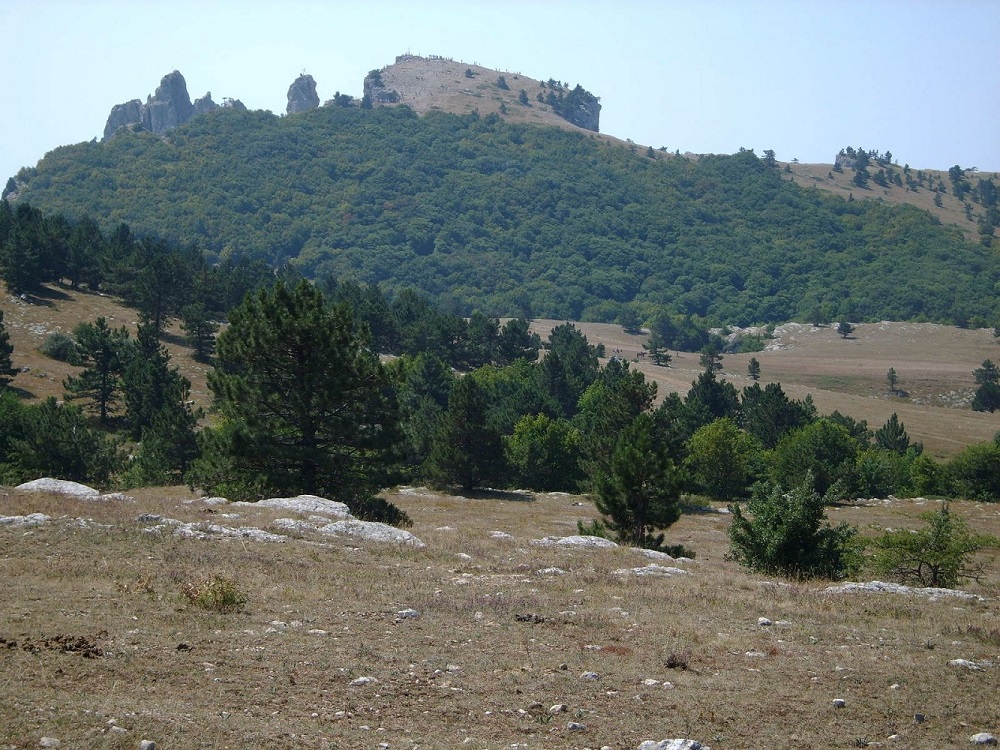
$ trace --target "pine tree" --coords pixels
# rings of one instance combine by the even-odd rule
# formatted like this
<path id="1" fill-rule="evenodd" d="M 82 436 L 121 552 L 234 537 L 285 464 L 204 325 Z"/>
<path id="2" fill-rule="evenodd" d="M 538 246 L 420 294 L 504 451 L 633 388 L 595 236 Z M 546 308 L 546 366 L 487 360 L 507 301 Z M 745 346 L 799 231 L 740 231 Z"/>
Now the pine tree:
<path id="1" fill-rule="evenodd" d="M 595 506 L 607 518 L 607 524 L 616 534 L 619 541 L 638 547 L 655 548 L 662 546 L 663 535 L 653 533 L 658 530 L 667 528 L 680 518 L 681 471 L 666 451 L 664 442 L 656 439 L 654 418 L 649 414 L 640 414 L 620 436 L 607 473 L 601 472 L 591 478 L 596 487 Z"/>
<path id="2" fill-rule="evenodd" d="M 127 330 L 123 327 L 119 329 L 110 329 L 104 317 L 99 317 L 96 322 L 79 324 L 72 332 L 77 343 L 77 359 L 85 368 L 79 375 L 68 377 L 63 383 L 67 400 L 83 399 L 89 401 L 88 408 L 97 412 L 102 425 L 107 424 L 109 416 L 119 397 L 121 378 L 126 359 Z"/>
<path id="3" fill-rule="evenodd" d="M 755 358 L 751 358 L 748 363 L 748 375 L 755 381 L 759 381 L 761 374 L 760 362 Z"/>
<path id="4" fill-rule="evenodd" d="M 280 282 L 249 297 L 229 314 L 230 325 L 217 339 L 217 367 L 209 374 L 209 386 L 222 421 L 221 428 L 204 439 L 210 454 L 197 461 L 191 476 L 196 481 L 253 499 L 270 492 L 319 494 L 346 502 L 358 516 L 405 523 L 405 514 L 376 496 L 399 436 L 396 400 L 387 375 L 363 332 L 355 328 L 351 311 L 346 305 L 328 306 L 321 291 L 304 281 L 291 288 Z"/>
<path id="5" fill-rule="evenodd" d="M 883 427 L 875 431 L 874 436 L 874 441 L 880 448 L 894 452 L 901 455 L 905 454 L 910 444 L 910 439 L 905 430 L 905 425 L 899 421 L 897 414 L 894 412 L 887 421 Z"/>
<path id="6" fill-rule="evenodd" d="M 487 405 L 484 392 L 473 376 L 465 376 L 455 382 L 448 400 L 448 409 L 436 434 L 426 472 L 434 483 L 446 486 L 450 485 L 457 486 L 467 492 L 477 487 L 499 480 L 502 470 L 502 441 L 499 432 L 487 424 Z"/>
<path id="7" fill-rule="evenodd" d="M 204 362 L 210 360 L 215 348 L 215 335 L 219 326 L 209 319 L 204 305 L 200 303 L 194 303 L 183 307 L 180 314 L 182 322 L 181 326 L 185 333 L 187 342 L 194 352 L 195 359 Z"/>
<path id="8" fill-rule="evenodd" d="M 0 310 L 0 389 L 5 388 L 17 374 L 17 370 L 13 365 L 12 360 L 13 346 L 9 340 L 9 335 L 4 324 L 4 319 L 3 312 Z"/>

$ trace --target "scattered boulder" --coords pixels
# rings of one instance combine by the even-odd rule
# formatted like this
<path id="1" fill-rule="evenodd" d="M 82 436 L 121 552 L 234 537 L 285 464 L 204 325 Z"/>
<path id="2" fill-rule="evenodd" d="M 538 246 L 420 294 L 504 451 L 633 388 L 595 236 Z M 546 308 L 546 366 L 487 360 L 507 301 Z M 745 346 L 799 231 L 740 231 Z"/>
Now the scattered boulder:
<path id="1" fill-rule="evenodd" d="M 343 519 L 351 519 L 352 515 L 347 505 L 341 502 L 333 501 L 314 495 L 300 495 L 295 497 L 279 498 L 271 498 L 255 502 L 236 502 L 231 504 L 235 506 L 254 506 L 260 508 L 276 508 L 305 514 L 312 513 Z"/>
<path id="2" fill-rule="evenodd" d="M 653 741 L 645 741 L 638 746 L 638 750 L 711 750 L 708 746 L 704 746 L 700 742 L 689 739 L 664 739 L 659 742 Z"/>
<path id="3" fill-rule="evenodd" d="M 851 582 L 829 586 L 823 591 L 833 594 L 866 592 L 877 593 L 890 593 L 927 596 L 933 600 L 942 597 L 951 597 L 968 600 L 985 601 L 984 597 L 968 592 L 944 588 L 926 587 L 912 587 L 900 584 L 877 581 L 869 582 Z"/>
<path id="4" fill-rule="evenodd" d="M 643 567 L 618 569 L 613 572 L 617 575 L 628 575 L 662 577 L 669 577 L 677 575 L 688 575 L 688 571 L 675 567 L 663 566 L 653 563 Z"/>
<path id="5" fill-rule="evenodd" d="M 834 708 L 846 708 L 846 700 L 841 698 L 836 698 L 832 700 L 832 704 Z"/>
<path id="6" fill-rule="evenodd" d="M 964 659 L 953 659 L 948 662 L 948 666 L 960 667 L 965 668 L 971 671 L 982 671 L 992 667 L 993 663 L 988 660 L 977 661 Z"/>
<path id="7" fill-rule="evenodd" d="M 378 682 L 376 678 L 369 676 L 362 676 L 350 681 L 350 686 L 364 686 L 376 683 Z"/>
<path id="8" fill-rule="evenodd" d="M 86 485 L 71 481 L 45 477 L 18 485 L 16 489 L 23 492 L 49 492 L 70 495 L 77 497 L 90 497 L 95 498 L 101 495 L 99 491 Z"/>
<path id="9" fill-rule="evenodd" d="M 283 535 L 270 533 L 254 527 L 229 527 L 218 524 L 204 523 L 187 523 L 174 519 L 156 516 L 151 514 L 149 518 L 156 518 L 155 525 L 146 529 L 147 533 L 162 533 L 169 529 L 174 536 L 186 538 L 205 539 L 240 539 L 264 542 L 287 542 L 289 538 Z"/>
<path id="10" fill-rule="evenodd" d="M 312 76 L 307 74 L 301 74 L 290 86 L 287 93 L 287 105 L 286 110 L 287 114 L 294 114 L 315 109 L 319 106 L 320 101 L 316 89 L 316 83 Z"/>
<path id="11" fill-rule="evenodd" d="M 996 737 L 989 733 L 981 732 L 970 737 L 970 741 L 973 745 L 990 746 L 998 746 L 998 741 Z"/>
<path id="12" fill-rule="evenodd" d="M 29 526 L 38 525 L 52 520 L 50 517 L 40 513 L 31 513 L 31 514 L 19 516 L 0 516 L 0 526 L 8 525 L 13 526 Z"/>
<path id="13" fill-rule="evenodd" d="M 582 535 L 572 535 L 564 537 L 549 536 L 541 539 L 534 539 L 531 543 L 536 545 L 549 547 L 552 546 L 567 546 L 589 548 L 609 548 L 618 547 L 618 544 L 602 537 Z"/>
<path id="14" fill-rule="evenodd" d="M 333 522 L 320 527 L 316 531 L 321 534 L 338 535 L 345 535 L 371 541 L 407 544 L 416 548 L 423 548 L 427 545 L 410 532 L 383 523 L 355 520 L 351 519 Z"/>

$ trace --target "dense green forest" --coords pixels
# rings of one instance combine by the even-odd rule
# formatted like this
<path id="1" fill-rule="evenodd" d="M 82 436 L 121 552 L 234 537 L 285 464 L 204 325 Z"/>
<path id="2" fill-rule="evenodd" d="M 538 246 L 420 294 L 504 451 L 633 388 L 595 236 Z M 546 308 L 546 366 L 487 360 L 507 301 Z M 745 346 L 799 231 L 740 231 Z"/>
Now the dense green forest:
<path id="1" fill-rule="evenodd" d="M 172 243 L 196 244 L 210 265 L 261 262 L 276 268 L 288 265 L 303 276 L 377 284 L 390 295 L 408 287 L 433 296 L 439 309 L 455 313 L 607 321 L 635 319 L 648 322 L 664 312 L 735 325 L 821 317 L 828 320 L 927 320 L 963 325 L 992 325 L 1000 310 L 995 292 L 1000 276 L 992 251 L 970 242 L 923 211 L 866 200 L 846 201 L 784 181 L 776 166 L 750 152 L 690 160 L 656 152 L 640 152 L 584 134 L 553 128 L 509 124 L 494 116 L 416 115 L 404 107 L 362 109 L 332 106 L 293 116 L 221 110 L 198 117 L 164 136 L 125 131 L 110 140 L 57 148 L 17 177 L 18 199 L 73 221 L 91 215 L 107 233 L 123 222 Z"/>

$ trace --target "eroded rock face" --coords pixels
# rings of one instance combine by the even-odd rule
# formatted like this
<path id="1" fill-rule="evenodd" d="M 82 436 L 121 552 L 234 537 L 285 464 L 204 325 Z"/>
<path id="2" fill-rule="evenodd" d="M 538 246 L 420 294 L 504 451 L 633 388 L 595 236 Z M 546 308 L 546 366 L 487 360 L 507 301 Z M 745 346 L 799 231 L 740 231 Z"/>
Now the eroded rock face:
<path id="1" fill-rule="evenodd" d="M 288 115 L 312 110 L 319 106 L 319 99 L 316 89 L 316 83 L 311 75 L 302 74 L 290 85 L 287 95 L 287 104 L 286 111 Z"/>
<path id="2" fill-rule="evenodd" d="M 193 103 L 193 115 L 203 114 L 219 108 L 219 105 L 212 101 L 211 92 L 207 92 L 203 97 L 196 99 Z"/>
<path id="3" fill-rule="evenodd" d="M 153 96 L 148 97 L 142 113 L 142 121 L 145 128 L 156 134 L 161 134 L 189 120 L 193 112 L 193 106 L 187 91 L 186 83 L 180 72 L 176 70 L 163 77 Z"/>
<path id="4" fill-rule="evenodd" d="M 214 102 L 209 93 L 192 103 L 188 93 L 185 80 L 181 73 L 175 70 L 162 78 L 159 86 L 144 105 L 138 98 L 112 108 L 104 130 L 104 140 L 110 138 L 122 128 L 138 126 L 155 134 L 162 134 L 188 121 L 192 116 L 218 109 L 219 105 Z M 230 106 L 240 109 L 245 109 L 241 102 L 226 100 L 222 106 Z"/>
<path id="5" fill-rule="evenodd" d="M 141 123 L 142 119 L 141 109 L 143 105 L 139 99 L 134 99 L 126 103 L 115 105 L 112 109 L 107 121 L 104 131 L 104 139 L 108 139 L 121 128 L 131 125 Z"/>

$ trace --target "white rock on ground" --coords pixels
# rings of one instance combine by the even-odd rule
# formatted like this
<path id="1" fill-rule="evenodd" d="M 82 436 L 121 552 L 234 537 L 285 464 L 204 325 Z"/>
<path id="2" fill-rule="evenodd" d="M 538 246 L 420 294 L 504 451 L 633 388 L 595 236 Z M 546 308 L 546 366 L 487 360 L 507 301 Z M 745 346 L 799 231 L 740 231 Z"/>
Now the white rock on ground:
<path id="1" fill-rule="evenodd" d="M 146 533 L 162 533 L 167 530 L 171 530 L 173 535 L 185 538 L 208 539 L 247 539 L 252 541 L 269 542 L 288 542 L 288 537 L 282 535 L 270 533 L 254 527 L 231 527 L 207 523 L 185 523 L 176 519 L 166 518 L 159 518 L 157 525 L 147 528 Z"/>
<path id="2" fill-rule="evenodd" d="M 618 544 L 612 541 L 601 537 L 581 535 L 573 535 L 562 537 L 550 536 L 539 539 L 533 539 L 530 543 L 541 546 L 566 546 L 588 548 L 607 548 L 618 547 Z"/>
<path id="3" fill-rule="evenodd" d="M 643 567 L 618 569 L 613 572 L 617 575 L 628 575 L 660 577 L 669 577 L 677 575 L 689 575 L 688 571 L 675 567 L 662 566 L 654 563 Z"/>
<path id="4" fill-rule="evenodd" d="M 704 746 L 698 741 L 687 739 L 665 739 L 659 742 L 653 741 L 645 741 L 638 746 L 638 750 L 711 750 L 708 746 Z"/>
<path id="5" fill-rule="evenodd" d="M 276 508 L 305 514 L 312 513 L 343 519 L 351 519 L 352 515 L 347 505 L 341 502 L 333 501 L 314 495 L 301 495 L 293 497 L 264 499 L 258 502 L 236 502 L 231 504 L 235 506 L 255 506 L 261 508 Z"/>
<path id="6" fill-rule="evenodd" d="M 977 661 L 964 659 L 955 659 L 948 662 L 948 666 L 963 667 L 972 671 L 981 671 L 992 667 L 993 663 L 988 660 Z"/>
<path id="7" fill-rule="evenodd" d="M 70 495 L 77 497 L 87 497 L 96 498 L 100 496 L 100 492 L 92 487 L 72 481 L 49 478 L 41 478 L 18 485 L 15 489 L 25 492 L 51 492 Z"/>
<path id="8" fill-rule="evenodd" d="M 943 588 L 925 587 L 911 587 L 899 584 L 876 581 L 869 582 L 851 582 L 829 586 L 824 591 L 832 594 L 865 592 L 882 593 L 894 593 L 908 595 L 916 595 L 927 596 L 933 599 L 940 597 L 951 597 L 968 600 L 985 601 L 984 597 L 968 592 Z"/>
<path id="9" fill-rule="evenodd" d="M 998 746 L 998 739 L 990 733 L 982 732 L 983 733 L 978 733 L 970 737 L 970 742 L 975 745 L 990 746 Z"/>
<path id="10" fill-rule="evenodd" d="M 19 526 L 27 526 L 38 525 L 52 520 L 52 518 L 41 513 L 31 513 L 31 514 L 20 516 L 0 516 L 0 526 L 4 525 Z"/>
<path id="11" fill-rule="evenodd" d="M 383 523 L 355 520 L 343 520 L 321 526 L 317 530 L 320 534 L 337 535 L 344 535 L 371 541 L 400 543 L 410 545 L 417 548 L 423 548 L 427 545 L 410 532 Z"/>
<path id="12" fill-rule="evenodd" d="M 674 562 L 675 558 L 666 553 L 650 549 L 637 548 L 642 555 L 650 559 L 665 562 Z"/>

